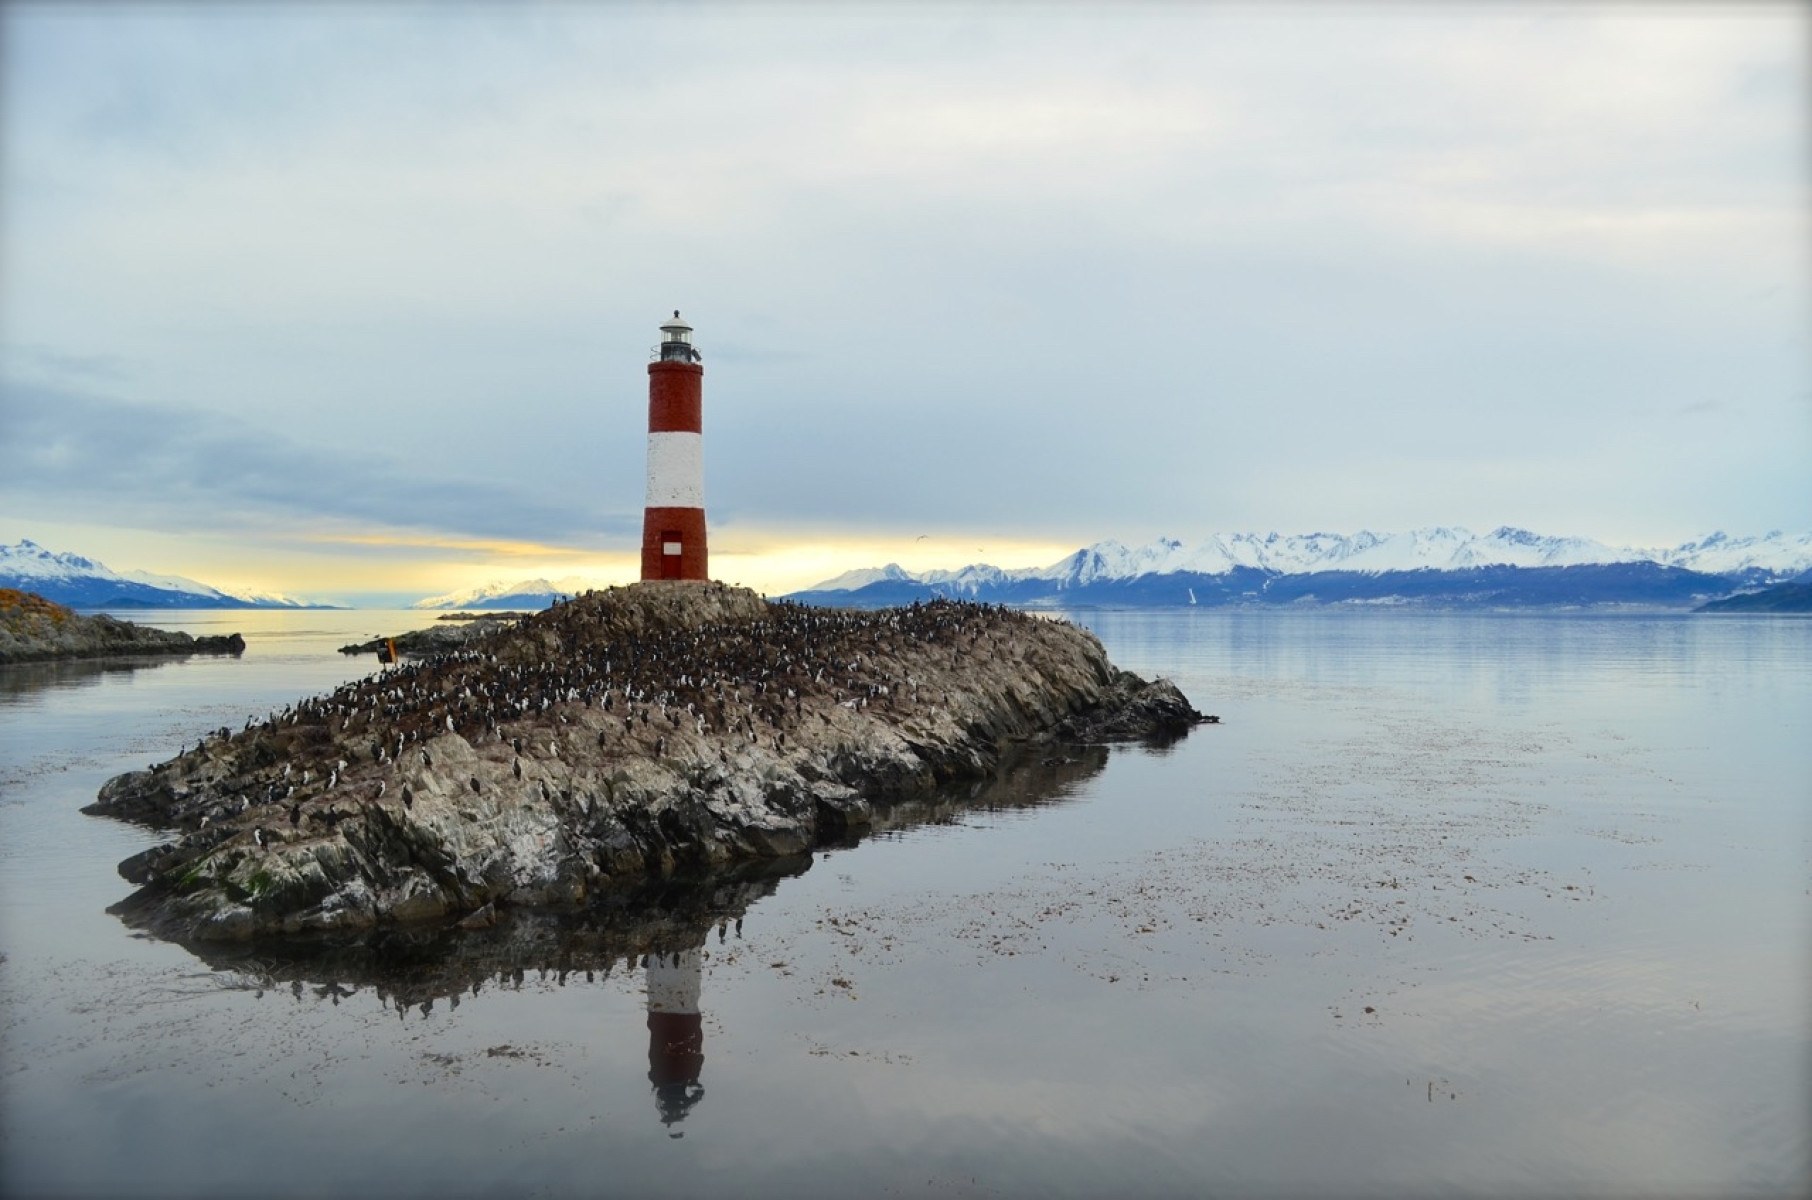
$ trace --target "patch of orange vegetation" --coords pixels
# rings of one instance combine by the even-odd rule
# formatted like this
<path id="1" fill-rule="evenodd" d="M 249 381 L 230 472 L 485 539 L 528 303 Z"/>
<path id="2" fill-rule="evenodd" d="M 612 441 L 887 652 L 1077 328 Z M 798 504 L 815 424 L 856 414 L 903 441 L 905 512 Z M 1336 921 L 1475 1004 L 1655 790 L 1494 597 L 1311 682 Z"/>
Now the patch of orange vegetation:
<path id="1" fill-rule="evenodd" d="M 67 607 L 48 600 L 36 594 L 9 588 L 0 588 L 0 616 L 10 617 L 23 616 L 43 616 L 51 620 L 53 624 L 60 625 L 75 615 L 73 611 Z"/>

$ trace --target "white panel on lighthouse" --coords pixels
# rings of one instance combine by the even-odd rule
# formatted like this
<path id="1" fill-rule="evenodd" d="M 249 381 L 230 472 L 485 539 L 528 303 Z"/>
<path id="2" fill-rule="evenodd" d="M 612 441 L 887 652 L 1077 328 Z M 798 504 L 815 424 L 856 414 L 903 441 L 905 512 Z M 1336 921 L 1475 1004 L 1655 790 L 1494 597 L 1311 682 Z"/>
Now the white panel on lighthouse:
<path id="1" fill-rule="evenodd" d="M 702 435 L 695 432 L 650 432 L 648 445 L 647 507 L 703 508 L 702 461 Z"/>

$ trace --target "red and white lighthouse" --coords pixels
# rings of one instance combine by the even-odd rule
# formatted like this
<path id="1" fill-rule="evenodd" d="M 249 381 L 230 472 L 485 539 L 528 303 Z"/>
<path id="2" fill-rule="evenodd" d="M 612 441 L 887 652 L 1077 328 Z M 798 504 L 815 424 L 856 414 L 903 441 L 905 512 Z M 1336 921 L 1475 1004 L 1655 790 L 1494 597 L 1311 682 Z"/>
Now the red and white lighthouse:
<path id="1" fill-rule="evenodd" d="M 708 573 L 703 488 L 702 437 L 702 369 L 698 352 L 691 344 L 692 329 L 675 310 L 672 319 L 661 326 L 662 336 L 658 359 L 649 364 L 649 428 L 646 501 L 641 573 L 641 580 L 708 580 Z"/>

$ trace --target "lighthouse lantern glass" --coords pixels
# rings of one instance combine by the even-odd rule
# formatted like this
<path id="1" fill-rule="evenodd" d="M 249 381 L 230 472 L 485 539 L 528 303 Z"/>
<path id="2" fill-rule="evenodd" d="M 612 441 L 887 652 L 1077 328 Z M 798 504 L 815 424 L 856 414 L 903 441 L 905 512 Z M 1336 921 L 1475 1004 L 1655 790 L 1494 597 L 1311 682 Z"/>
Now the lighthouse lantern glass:
<path id="1" fill-rule="evenodd" d="M 659 354 L 663 360 L 689 362 L 698 362 L 698 354 L 690 345 L 692 328 L 676 315 L 673 320 L 660 326 L 663 336 Z"/>

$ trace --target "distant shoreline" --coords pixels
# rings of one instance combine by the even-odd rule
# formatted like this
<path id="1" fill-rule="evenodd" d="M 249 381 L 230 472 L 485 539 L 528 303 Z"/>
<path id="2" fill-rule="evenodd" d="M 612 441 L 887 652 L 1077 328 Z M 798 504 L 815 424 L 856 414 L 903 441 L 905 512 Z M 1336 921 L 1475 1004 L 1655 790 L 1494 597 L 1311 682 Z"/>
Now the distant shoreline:
<path id="1" fill-rule="evenodd" d="M 355 606 L 319 604 L 295 605 L 205 602 L 159 603 L 124 600 L 96 605 L 69 605 L 73 611 L 86 614 L 100 614 L 124 610 L 140 612 L 205 610 L 212 611 L 282 612 L 287 611 L 352 611 Z"/>

